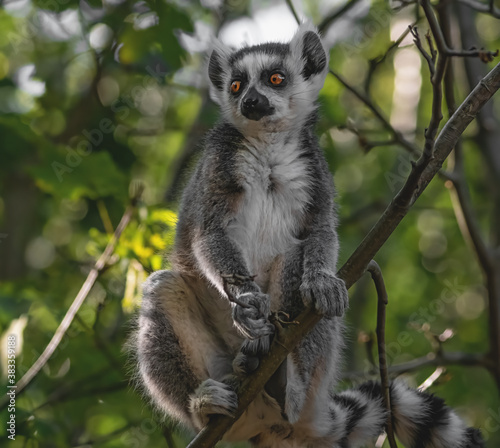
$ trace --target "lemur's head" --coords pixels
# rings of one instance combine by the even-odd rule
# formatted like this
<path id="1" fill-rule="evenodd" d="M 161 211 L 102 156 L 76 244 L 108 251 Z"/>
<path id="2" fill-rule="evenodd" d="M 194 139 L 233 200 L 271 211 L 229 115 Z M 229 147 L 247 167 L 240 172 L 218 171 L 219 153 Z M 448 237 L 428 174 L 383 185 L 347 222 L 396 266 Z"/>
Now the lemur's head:
<path id="1" fill-rule="evenodd" d="M 211 83 L 211 96 L 220 105 L 223 117 L 244 133 L 263 132 L 276 132 L 294 128 L 314 110 L 318 92 L 322 88 L 328 69 L 328 54 L 316 30 L 310 25 L 302 24 L 290 43 L 269 43 L 243 48 L 235 52 L 220 43 L 215 46 L 209 61 L 208 72 Z"/>

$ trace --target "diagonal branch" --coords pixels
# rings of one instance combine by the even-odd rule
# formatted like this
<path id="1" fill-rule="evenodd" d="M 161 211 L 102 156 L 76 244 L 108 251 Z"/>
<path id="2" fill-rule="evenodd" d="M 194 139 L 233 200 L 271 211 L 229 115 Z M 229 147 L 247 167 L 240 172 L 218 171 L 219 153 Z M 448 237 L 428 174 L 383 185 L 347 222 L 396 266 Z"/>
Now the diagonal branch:
<path id="1" fill-rule="evenodd" d="M 409 175 L 405 184 L 388 206 L 383 214 L 339 272 L 340 277 L 350 286 L 359 278 L 359 274 L 365 270 L 369 262 L 388 238 L 439 170 L 445 160 L 453 149 L 460 136 L 484 105 L 500 87 L 500 64 L 497 64 L 477 85 L 445 125 L 441 131 L 434 145 L 434 156 L 420 174 L 413 168 Z"/>

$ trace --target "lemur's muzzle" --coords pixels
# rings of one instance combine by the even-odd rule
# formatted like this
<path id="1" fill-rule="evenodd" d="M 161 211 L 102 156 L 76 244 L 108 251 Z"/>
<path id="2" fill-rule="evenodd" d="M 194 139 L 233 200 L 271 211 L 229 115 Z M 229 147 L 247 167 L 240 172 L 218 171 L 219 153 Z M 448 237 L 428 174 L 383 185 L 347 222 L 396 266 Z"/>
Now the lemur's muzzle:
<path id="1" fill-rule="evenodd" d="M 251 87 L 246 94 L 242 100 L 241 105 L 241 111 L 243 115 L 247 118 L 251 120 L 258 121 L 263 117 L 274 113 L 274 108 L 270 106 L 269 100 L 265 96 L 261 94 L 253 87 Z"/>

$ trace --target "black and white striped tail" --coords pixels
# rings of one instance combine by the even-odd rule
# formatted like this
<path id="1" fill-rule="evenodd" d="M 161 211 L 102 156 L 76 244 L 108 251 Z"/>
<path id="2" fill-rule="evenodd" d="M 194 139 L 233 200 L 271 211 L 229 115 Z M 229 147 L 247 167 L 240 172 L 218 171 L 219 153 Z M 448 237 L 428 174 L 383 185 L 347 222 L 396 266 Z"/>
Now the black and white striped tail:
<path id="1" fill-rule="evenodd" d="M 452 409 L 445 405 L 444 400 L 433 395 L 410 388 L 404 383 L 397 381 L 390 385 L 391 400 L 393 415 L 393 426 L 399 440 L 408 448 L 480 448 L 485 446 L 479 430 L 467 427 Z M 369 382 L 336 395 L 332 397 L 331 414 L 335 423 L 332 431 L 338 435 L 339 446 L 343 448 L 358 447 L 370 439 L 380 434 L 384 429 L 387 414 L 382 402 L 382 393 L 380 384 L 373 382 Z"/>

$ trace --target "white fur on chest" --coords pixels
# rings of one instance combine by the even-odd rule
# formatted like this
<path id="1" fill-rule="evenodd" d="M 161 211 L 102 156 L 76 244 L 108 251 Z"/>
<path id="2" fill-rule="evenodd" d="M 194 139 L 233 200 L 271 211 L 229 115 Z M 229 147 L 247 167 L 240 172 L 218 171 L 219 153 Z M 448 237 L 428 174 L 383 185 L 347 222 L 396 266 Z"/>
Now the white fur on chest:
<path id="1" fill-rule="evenodd" d="M 292 138 L 287 144 L 284 135 L 268 141 L 249 141 L 245 149 L 239 150 L 236 167 L 239 177 L 243 180 L 244 196 L 235 215 L 228 228 L 230 237 L 236 242 L 242 251 L 251 273 L 257 275 L 256 281 L 262 288 L 267 286 L 269 264 L 275 256 L 284 252 L 297 242 L 296 236 L 302 224 L 305 208 L 310 198 L 309 191 L 310 180 L 305 159 L 300 157 L 298 138 Z"/>

